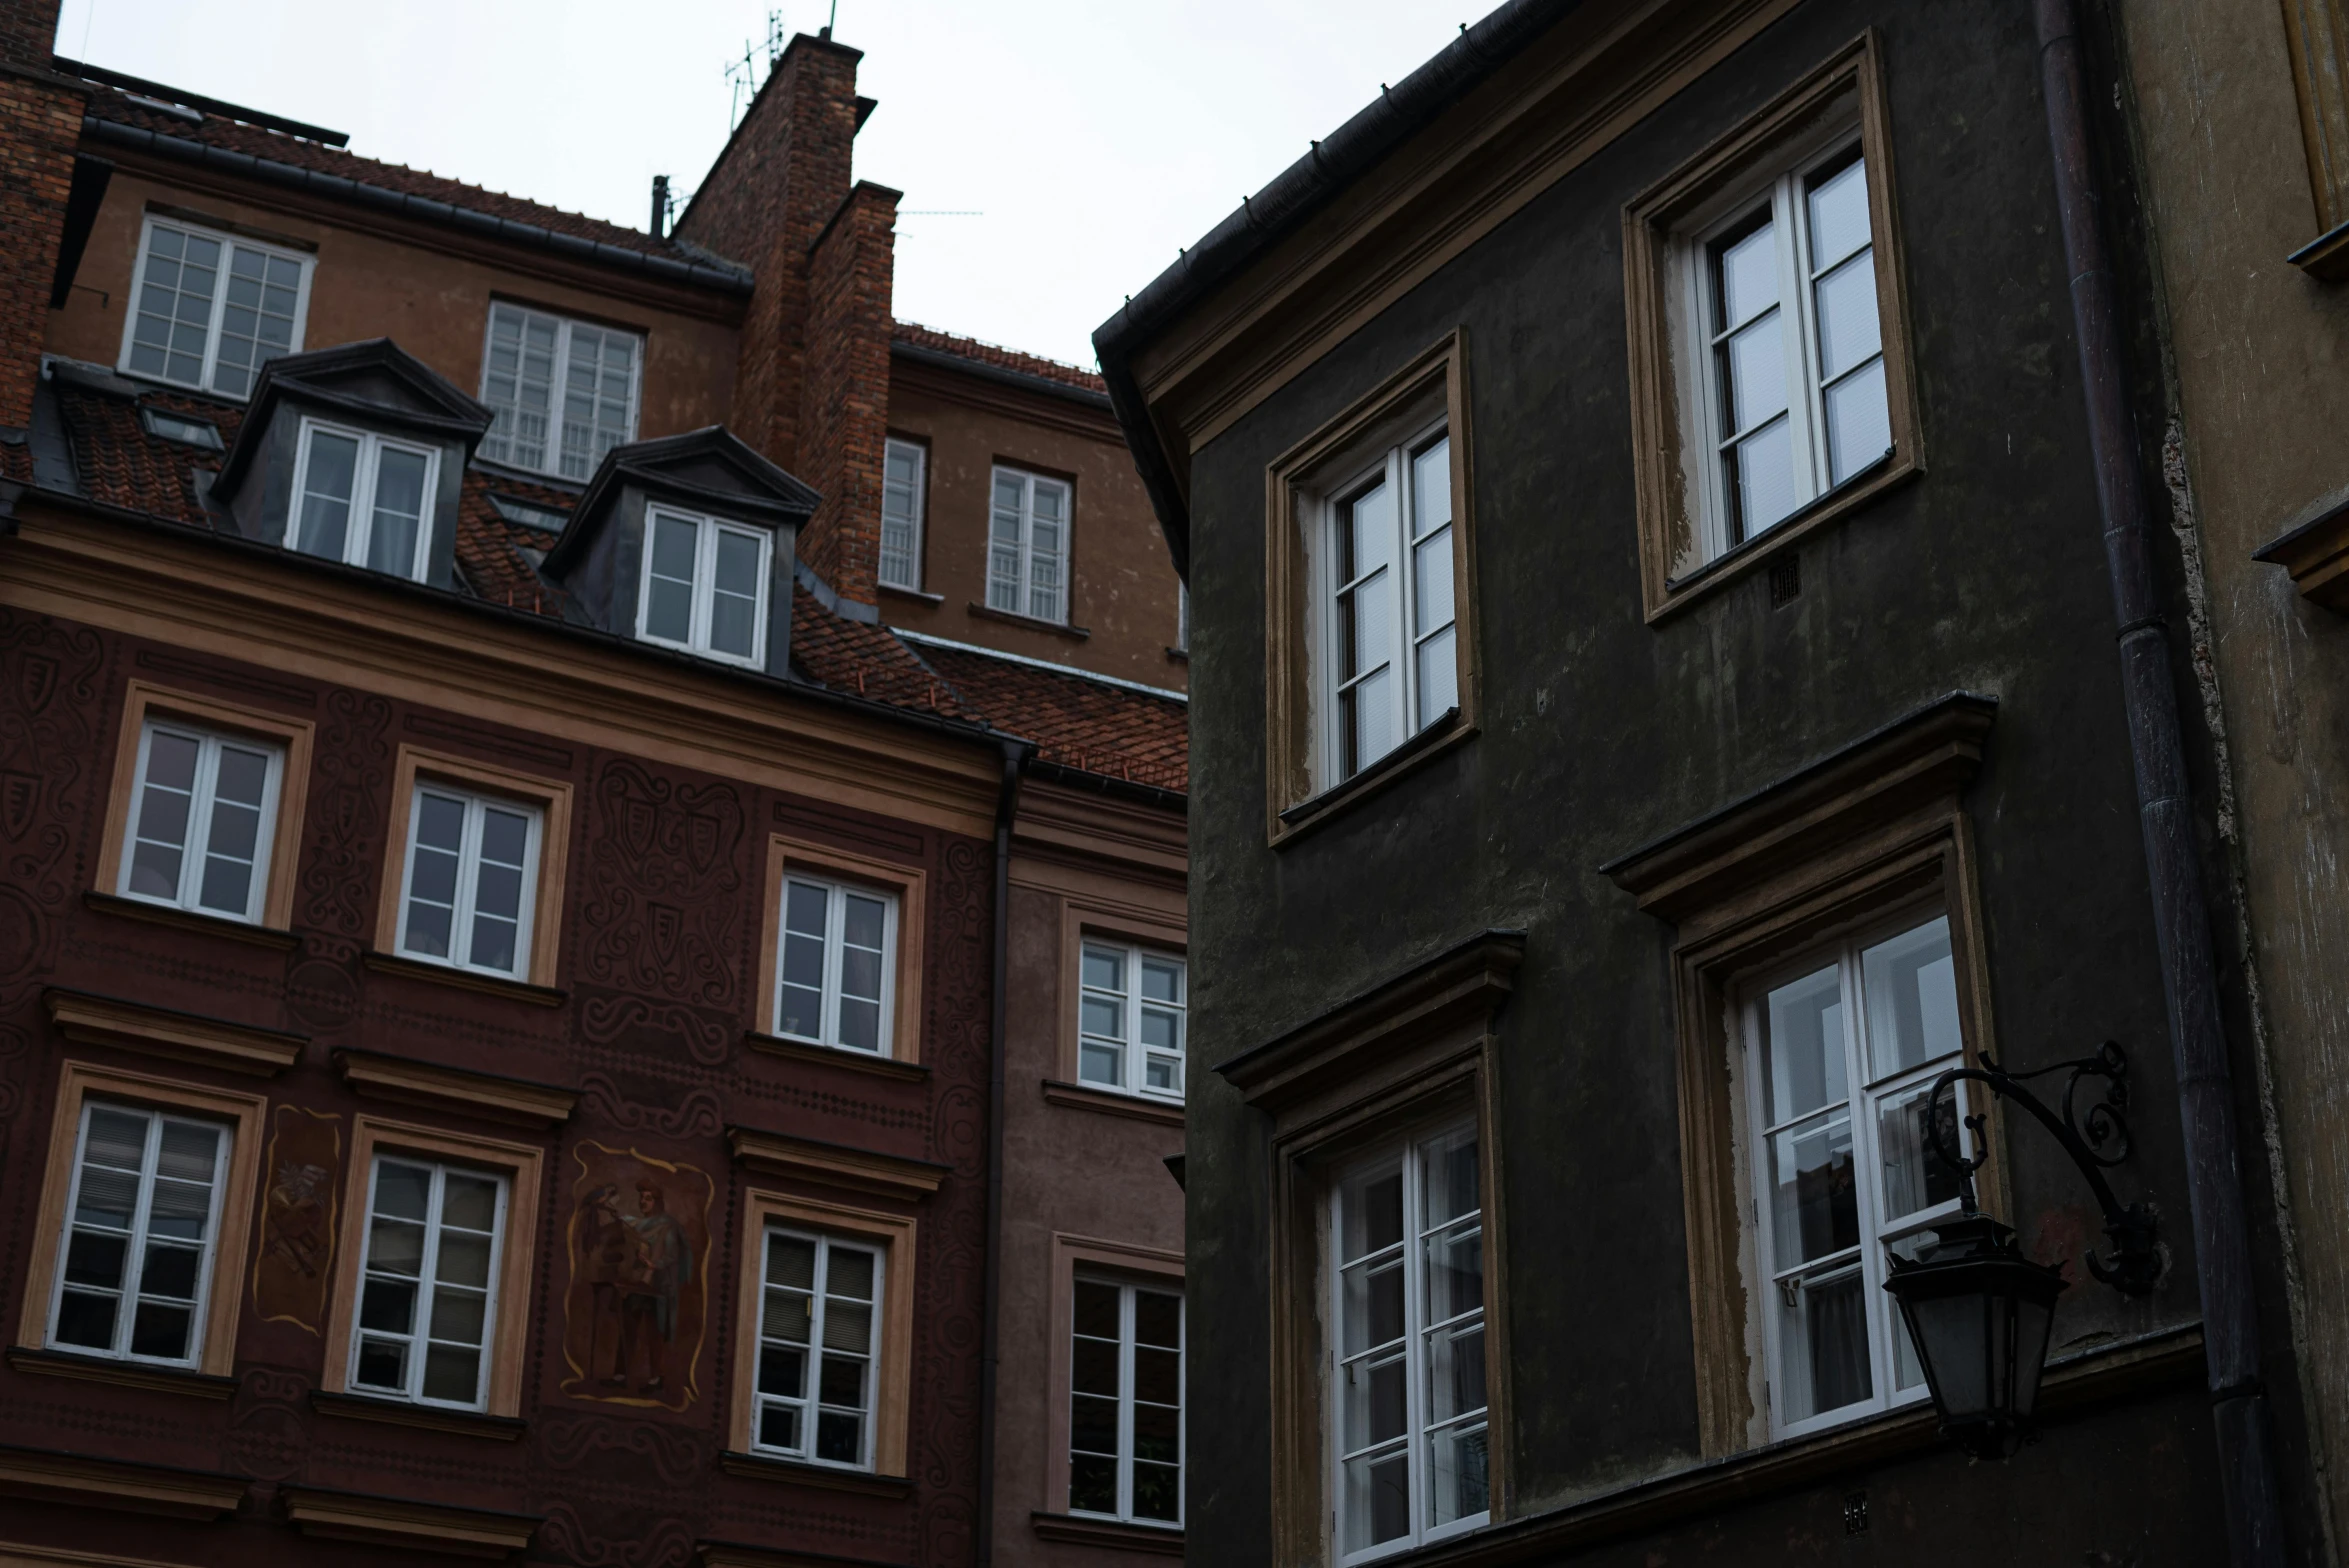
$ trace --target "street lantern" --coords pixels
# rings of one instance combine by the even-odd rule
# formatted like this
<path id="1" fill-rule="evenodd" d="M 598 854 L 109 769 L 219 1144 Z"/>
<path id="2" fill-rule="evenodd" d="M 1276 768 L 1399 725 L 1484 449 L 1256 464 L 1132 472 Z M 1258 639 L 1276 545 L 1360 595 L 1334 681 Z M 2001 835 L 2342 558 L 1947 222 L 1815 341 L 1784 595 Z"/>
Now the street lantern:
<path id="1" fill-rule="evenodd" d="M 1915 1262 L 1894 1255 L 1885 1289 L 1894 1295 L 1941 1420 L 1942 1433 L 1978 1459 L 2005 1459 L 2022 1444 L 2032 1427 L 2056 1298 L 2065 1286 L 2060 1269 L 2031 1262 L 2014 1246 L 2012 1229 L 1985 1215 L 1969 1212 L 1939 1228 Z"/>
<path id="2" fill-rule="evenodd" d="M 2085 1260 L 2092 1276 L 2129 1295 L 2147 1294 L 2162 1272 L 2151 1211 L 2142 1204 L 2121 1207 L 2101 1173 L 2129 1157 L 2125 1054 L 2109 1040 L 2095 1056 L 2016 1076 L 1991 1061 L 1942 1073 L 1928 1093 L 1926 1123 L 1937 1155 L 1959 1174 L 1961 1215 L 1936 1229 L 1912 1259 L 1893 1254 L 1884 1288 L 1894 1296 L 1947 1437 L 1977 1459 L 2005 1459 L 2032 1435 L 2056 1298 L 2067 1287 L 2060 1268 L 2031 1262 L 2016 1248 L 2012 1229 L 1978 1210 L 1973 1175 L 1986 1158 L 1983 1115 L 1964 1117 L 1976 1153 L 1968 1158 L 1959 1147 L 1951 1091 L 1958 1081 L 1980 1082 L 2039 1121 L 2071 1155 L 2103 1209 L 2109 1256 L 2090 1251 Z M 2058 1115 L 2023 1086 L 2024 1080 L 2070 1070 Z M 2082 1112 L 2074 1104 L 2082 1079 L 2102 1080 L 2105 1091 Z"/>

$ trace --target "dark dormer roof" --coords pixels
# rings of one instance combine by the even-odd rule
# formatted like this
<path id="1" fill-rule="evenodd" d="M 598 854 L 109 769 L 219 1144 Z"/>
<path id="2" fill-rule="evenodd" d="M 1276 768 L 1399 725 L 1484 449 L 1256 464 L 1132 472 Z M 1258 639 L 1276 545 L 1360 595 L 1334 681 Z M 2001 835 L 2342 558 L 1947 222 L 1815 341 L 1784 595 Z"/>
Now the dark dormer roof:
<path id="1" fill-rule="evenodd" d="M 225 499 L 233 496 L 267 435 L 277 401 L 291 395 L 307 405 L 337 412 L 367 426 L 435 439 L 460 441 L 468 457 L 495 417 L 490 410 L 386 337 L 271 359 L 262 369 L 237 439 L 227 452 L 213 492 Z"/>
<path id="2" fill-rule="evenodd" d="M 819 493 L 745 444 L 721 426 L 713 425 L 686 433 L 615 447 L 608 452 L 572 512 L 568 526 L 547 552 L 545 571 L 559 578 L 586 547 L 625 485 L 640 488 L 650 498 L 749 523 L 778 527 L 803 525 L 821 500 Z"/>

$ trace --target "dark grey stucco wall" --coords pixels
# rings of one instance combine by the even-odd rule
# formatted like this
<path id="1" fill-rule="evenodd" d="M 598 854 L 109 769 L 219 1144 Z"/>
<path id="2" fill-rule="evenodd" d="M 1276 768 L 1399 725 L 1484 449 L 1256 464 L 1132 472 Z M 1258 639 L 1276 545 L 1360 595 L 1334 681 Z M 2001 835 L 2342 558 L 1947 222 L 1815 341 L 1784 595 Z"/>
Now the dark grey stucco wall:
<path id="1" fill-rule="evenodd" d="M 1268 1128 L 1210 1068 L 1476 929 L 1522 925 L 1530 935 L 1518 989 L 1499 1024 L 1517 1498 L 1532 1511 L 1697 1461 L 1697 1436 L 1666 929 L 1595 869 L 1954 688 L 2000 699 L 1985 769 L 1971 792 L 1998 1046 L 2018 1066 L 2081 1054 L 2109 1035 L 2133 1051 L 2139 1155 L 2117 1184 L 2159 1202 L 2173 1266 L 2155 1297 L 2134 1304 L 2091 1284 L 2065 1298 L 2056 1340 L 2137 1333 L 2197 1316 L 2170 1065 L 2028 8 L 1986 0 L 1904 4 L 1811 0 L 1389 309 L 1195 456 L 1193 481 L 1193 1070 L 1188 1141 L 1192 1318 L 1190 1549 L 1196 1562 L 1259 1562 L 1266 1538 Z M 1654 628 L 1643 624 L 1633 504 L 1621 207 L 1872 24 L 1882 32 L 1928 472 L 1801 547 L 1801 596 L 1775 609 L 1763 573 Z M 1467 326 L 1485 712 L 1481 735 L 1277 853 L 1264 845 L 1264 467 L 1442 334 Z M 2025 1244 L 2081 1227 L 2085 1191 L 2049 1141 L 2017 1131 L 2008 1163 Z M 1938 1455 L 1916 1462 L 1925 1511 L 2024 1505 L 2027 1482 Z M 2217 1560 L 2207 1484 L 2148 1512 L 2147 1563 Z M 2148 1441 L 2183 1442 L 2177 1473 L 2207 1480 L 2209 1446 L 2197 1413 L 2147 1411 Z M 1923 1530 L 1905 1561 L 1984 1560 L 1979 1536 Z M 1785 1542 L 1796 1526 L 1761 1513 L 1722 1519 L 1727 1542 Z M 2051 1469 L 2068 1472 L 2134 1445 L 2124 1421 Z"/>

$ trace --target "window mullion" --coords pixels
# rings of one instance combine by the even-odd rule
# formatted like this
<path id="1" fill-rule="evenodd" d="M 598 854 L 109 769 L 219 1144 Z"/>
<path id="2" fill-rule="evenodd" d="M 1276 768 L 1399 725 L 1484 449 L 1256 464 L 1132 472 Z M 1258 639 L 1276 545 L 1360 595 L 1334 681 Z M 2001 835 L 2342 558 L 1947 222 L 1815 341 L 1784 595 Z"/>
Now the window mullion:
<path id="1" fill-rule="evenodd" d="M 828 1277 L 832 1245 L 829 1237 L 815 1237 L 815 1266 L 812 1272 L 808 1314 L 808 1351 L 805 1361 L 802 1410 L 804 1422 L 800 1449 L 804 1458 L 814 1460 L 817 1453 L 817 1433 L 821 1422 L 822 1390 L 821 1362 L 828 1297 Z"/>
<path id="2" fill-rule="evenodd" d="M 215 273 L 213 294 L 208 315 L 207 336 L 202 365 L 199 374 L 199 385 L 206 393 L 214 390 L 229 279 L 232 275 L 236 247 L 223 236 L 219 238 L 220 248 L 220 264 Z"/>
<path id="3" fill-rule="evenodd" d="M 1133 1471 L 1135 1451 L 1134 1422 L 1134 1369 L 1136 1334 L 1135 1310 L 1136 1300 L 1132 1285 L 1120 1285 L 1119 1381 L 1117 1514 L 1120 1518 L 1130 1520 L 1133 1515 Z"/>
<path id="4" fill-rule="evenodd" d="M 482 841 L 485 829 L 486 809 L 482 800 L 467 796 L 464 801 L 465 816 L 460 838 L 457 874 L 451 917 L 452 924 L 449 945 L 452 958 L 461 951 L 463 964 L 470 968 L 474 962 L 471 941 L 476 893 L 480 875 Z"/>
<path id="5" fill-rule="evenodd" d="M 134 1209 L 132 1213 L 125 1265 L 120 1281 L 113 1353 L 120 1355 L 130 1354 L 139 1297 L 142 1287 L 147 1240 L 159 1154 L 163 1118 L 160 1113 L 149 1113 Z"/>
<path id="6" fill-rule="evenodd" d="M 1425 1323 L 1427 1314 L 1421 1267 L 1425 1213 L 1424 1174 L 1417 1146 L 1406 1142 L 1403 1163 L 1403 1268 L 1405 1276 L 1406 1483 L 1409 1487 L 1408 1516 L 1411 1542 L 1423 1540 L 1427 1526 L 1424 1492 L 1428 1469 L 1424 1389 Z"/>
<path id="7" fill-rule="evenodd" d="M 183 908 L 195 908 L 202 888 L 202 869 L 208 849 L 212 807 L 216 794 L 220 747 L 218 737 L 203 734 L 198 740 L 198 757 L 190 794 L 176 902 Z"/>
<path id="8" fill-rule="evenodd" d="M 409 1363 L 407 1369 L 408 1397 L 421 1400 L 424 1369 L 430 1346 L 430 1328 L 439 1252 L 442 1240 L 442 1216 L 446 1169 L 437 1163 L 431 1167 L 424 1241 L 417 1285 L 415 1316 L 411 1326 Z"/>
<path id="9" fill-rule="evenodd" d="M 1148 1078 L 1142 1064 L 1142 1003 L 1141 956 L 1139 948 L 1129 946 L 1124 949 L 1127 986 L 1124 1002 L 1126 1014 L 1126 1047 L 1121 1064 L 1121 1087 L 1137 1093 Z"/>
<path id="10" fill-rule="evenodd" d="M 1872 1405 L 1880 1409 L 1890 1403 L 1892 1367 L 1885 1353 L 1886 1314 L 1877 1287 L 1881 1280 L 1881 1168 L 1878 1162 L 1873 1098 L 1867 1088 L 1866 996 L 1859 947 L 1845 948 L 1839 960 L 1844 999 L 1844 1023 L 1854 1170 L 1860 1175 L 1855 1184 L 1858 1205 L 1859 1265 L 1865 1307 Z"/>
<path id="11" fill-rule="evenodd" d="M 1390 641 L 1390 658 L 1399 665 L 1393 712 L 1397 722 L 1397 745 L 1415 733 L 1415 719 L 1418 706 L 1416 644 L 1416 628 L 1413 616 L 1416 580 L 1413 546 L 1414 514 L 1408 483 L 1410 466 L 1407 447 L 1399 447 L 1389 453 L 1386 464 L 1387 482 L 1396 499 L 1393 507 L 1395 564 L 1389 580 L 1390 626 L 1402 634 Z"/>

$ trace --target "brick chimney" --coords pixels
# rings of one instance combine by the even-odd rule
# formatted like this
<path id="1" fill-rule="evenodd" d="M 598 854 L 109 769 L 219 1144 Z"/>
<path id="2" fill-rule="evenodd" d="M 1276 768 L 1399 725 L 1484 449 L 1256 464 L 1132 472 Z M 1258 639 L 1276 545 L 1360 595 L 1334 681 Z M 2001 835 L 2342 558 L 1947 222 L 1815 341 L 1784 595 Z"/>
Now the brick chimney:
<path id="1" fill-rule="evenodd" d="M 21 431 L 29 426 L 85 100 L 69 80 L 56 76 L 52 64 L 59 0 L 0 0 L 0 427 Z"/>
<path id="2" fill-rule="evenodd" d="M 898 192 L 851 181 L 854 134 L 873 105 L 855 95 L 859 51 L 805 34 L 793 39 L 677 224 L 675 236 L 751 267 L 756 284 L 743 329 L 729 429 L 824 496 L 800 537 L 799 556 L 850 605 L 875 607 L 893 294 L 893 230 Z"/>

